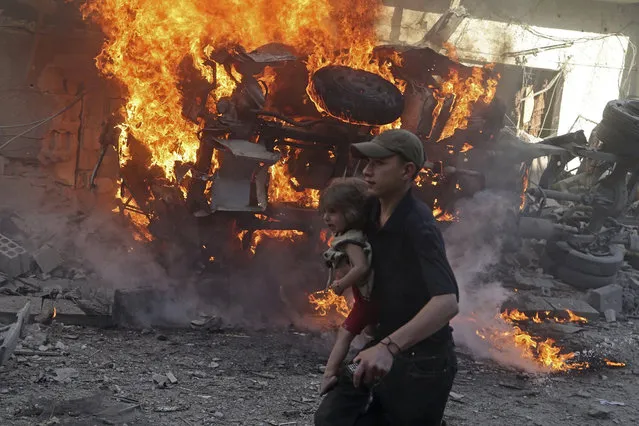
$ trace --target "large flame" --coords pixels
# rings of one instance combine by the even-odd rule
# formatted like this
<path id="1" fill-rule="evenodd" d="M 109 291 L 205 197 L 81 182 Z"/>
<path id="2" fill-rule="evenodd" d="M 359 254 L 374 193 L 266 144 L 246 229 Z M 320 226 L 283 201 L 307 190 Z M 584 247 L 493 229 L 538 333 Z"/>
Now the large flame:
<path id="1" fill-rule="evenodd" d="M 147 146 L 151 152 L 152 162 L 162 167 L 167 177 L 172 178 L 175 161 L 194 162 L 199 142 L 196 135 L 198 126 L 182 117 L 183 98 L 179 88 L 180 79 L 179 72 L 182 61 L 189 57 L 207 80 L 213 81 L 213 71 L 204 65 L 207 51 L 236 44 L 251 50 L 268 43 L 278 42 L 293 46 L 302 55 L 307 56 L 307 67 L 310 72 L 327 65 L 345 65 L 377 73 L 393 82 L 389 64 L 378 64 L 372 61 L 372 51 L 377 42 L 376 25 L 381 9 L 380 0 L 352 0 L 348 2 L 333 0 L 283 0 L 276 2 L 261 0 L 246 2 L 235 0 L 202 1 L 196 0 L 86 0 L 82 8 L 83 14 L 99 23 L 107 39 L 101 54 L 97 58 L 98 68 L 107 76 L 116 78 L 125 87 L 127 100 L 124 110 L 125 128 L 129 134 Z M 222 67 L 218 66 L 216 70 L 217 83 L 216 98 L 230 94 L 236 85 Z"/>

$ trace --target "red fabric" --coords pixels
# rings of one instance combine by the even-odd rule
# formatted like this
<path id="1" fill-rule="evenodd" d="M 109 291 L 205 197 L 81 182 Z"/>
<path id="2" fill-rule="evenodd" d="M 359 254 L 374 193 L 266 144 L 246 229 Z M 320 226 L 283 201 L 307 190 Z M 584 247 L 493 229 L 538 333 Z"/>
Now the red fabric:
<path id="1" fill-rule="evenodd" d="M 358 288 L 353 287 L 353 292 L 355 301 L 352 309 L 342 326 L 348 331 L 354 335 L 358 335 L 369 325 L 373 324 L 375 321 L 377 316 L 375 306 L 372 302 L 363 298 Z"/>

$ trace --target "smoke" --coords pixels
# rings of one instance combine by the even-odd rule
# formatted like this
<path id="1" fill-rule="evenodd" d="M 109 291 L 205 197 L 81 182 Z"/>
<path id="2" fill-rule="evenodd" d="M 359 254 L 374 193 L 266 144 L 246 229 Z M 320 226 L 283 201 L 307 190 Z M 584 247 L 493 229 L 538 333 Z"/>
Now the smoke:
<path id="1" fill-rule="evenodd" d="M 464 346 L 470 350 L 474 357 L 481 359 L 492 359 L 503 365 L 507 365 L 533 372 L 540 371 L 540 367 L 530 360 L 522 358 L 522 354 L 508 338 L 502 338 L 513 331 L 512 327 L 497 317 L 502 304 L 511 294 L 497 279 L 494 272 L 501 259 L 501 255 L 512 233 L 513 211 L 517 203 L 511 194 L 485 191 L 475 194 L 474 198 L 462 200 L 458 204 L 460 221 L 453 224 L 444 232 L 448 257 L 457 279 L 460 293 L 460 313 L 452 322 L 456 343 Z"/>

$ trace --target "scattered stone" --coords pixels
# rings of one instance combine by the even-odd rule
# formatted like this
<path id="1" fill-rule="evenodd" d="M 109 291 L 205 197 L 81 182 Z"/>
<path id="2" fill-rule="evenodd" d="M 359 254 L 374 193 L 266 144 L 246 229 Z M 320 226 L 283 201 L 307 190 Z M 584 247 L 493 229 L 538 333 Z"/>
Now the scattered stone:
<path id="1" fill-rule="evenodd" d="M 223 418 L 224 416 L 223 412 L 217 411 L 213 414 L 215 416 L 213 417 L 219 418 Z"/>
<path id="2" fill-rule="evenodd" d="M 33 257 L 36 263 L 39 267 L 42 272 L 46 274 L 50 273 L 57 268 L 64 262 L 57 250 L 47 244 L 40 248 L 40 249 L 33 253 Z"/>
<path id="3" fill-rule="evenodd" d="M 163 341 L 167 341 L 168 339 L 168 337 L 167 336 L 162 334 L 158 334 L 156 338 L 158 339 L 156 340 Z"/>
<path id="4" fill-rule="evenodd" d="M 614 284 L 589 291 L 587 295 L 588 303 L 600 312 L 604 312 L 609 309 L 611 309 L 618 313 L 622 312 L 623 294 L 623 288 L 618 285 Z"/>
<path id="5" fill-rule="evenodd" d="M 142 336 L 143 334 L 144 336 L 153 334 L 153 330 L 149 328 L 144 328 L 141 332 Z"/>
<path id="6" fill-rule="evenodd" d="M 191 372 L 191 376 L 194 377 L 201 379 L 203 379 L 207 377 L 206 373 L 205 372 L 196 370 Z"/>
<path id="7" fill-rule="evenodd" d="M 186 411 L 189 407 L 190 406 L 182 405 L 178 405 L 176 406 L 159 406 L 155 407 L 154 411 L 159 412 L 168 413 L 182 411 Z"/>
<path id="8" fill-rule="evenodd" d="M 53 379 L 58 382 L 62 383 L 66 383 L 70 382 L 72 378 L 78 377 L 78 373 L 77 369 L 73 368 L 61 368 L 53 370 L 56 375 Z"/>
<path id="9" fill-rule="evenodd" d="M 64 335 L 61 337 L 71 340 L 78 340 L 79 338 L 79 336 L 77 335 L 67 334 L 69 335 Z"/>
<path id="10" fill-rule="evenodd" d="M 326 369 L 326 366 L 324 365 L 320 365 L 318 366 L 318 370 L 320 373 L 324 373 Z"/>
<path id="11" fill-rule="evenodd" d="M 588 412 L 588 416 L 598 419 L 609 419 L 611 416 L 611 410 L 608 408 L 604 407 L 600 405 L 593 405 Z"/>
<path id="12" fill-rule="evenodd" d="M 615 322 L 616 322 L 616 311 L 613 309 L 608 309 L 603 313 L 605 314 L 606 322 L 610 323 Z"/>
<path id="13" fill-rule="evenodd" d="M 166 375 L 169 380 L 171 384 L 175 384 L 179 382 L 173 373 L 169 371 Z"/>
<path id="14" fill-rule="evenodd" d="M 66 345 L 65 345 L 60 341 L 58 341 L 55 345 L 54 347 L 59 350 L 64 350 L 66 349 Z"/>
<path id="15" fill-rule="evenodd" d="M 449 395 L 452 401 L 458 402 L 462 402 L 462 400 L 464 397 L 464 395 L 456 393 L 451 391 L 450 393 L 449 391 Z"/>
<path id="16" fill-rule="evenodd" d="M 162 375 L 155 373 L 157 374 L 153 374 L 152 378 L 154 383 L 156 383 L 157 387 L 157 388 L 162 389 L 167 387 L 167 381 L 169 380 L 167 376 L 166 375 Z"/>
<path id="17" fill-rule="evenodd" d="M 219 367 L 221 365 L 217 362 L 213 361 L 210 363 L 209 363 L 208 367 L 214 369 Z"/>

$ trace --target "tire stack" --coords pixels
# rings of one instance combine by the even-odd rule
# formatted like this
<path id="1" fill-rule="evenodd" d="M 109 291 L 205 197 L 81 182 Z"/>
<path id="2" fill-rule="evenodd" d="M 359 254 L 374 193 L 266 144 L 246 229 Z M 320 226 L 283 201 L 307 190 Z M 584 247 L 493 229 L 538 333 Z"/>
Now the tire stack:
<path id="1" fill-rule="evenodd" d="M 610 245 L 607 250 L 594 253 L 587 253 L 572 246 L 564 241 L 548 241 L 541 263 L 544 270 L 573 287 L 584 290 L 599 288 L 613 283 L 619 270 L 624 262 L 625 248 L 619 245 Z"/>
<path id="2" fill-rule="evenodd" d="M 624 156 L 639 157 L 639 100 L 636 99 L 632 100 L 615 100 L 608 103 L 605 108 L 603 113 L 603 117 L 597 128 L 596 132 L 598 139 L 602 142 L 601 151 Z"/>

